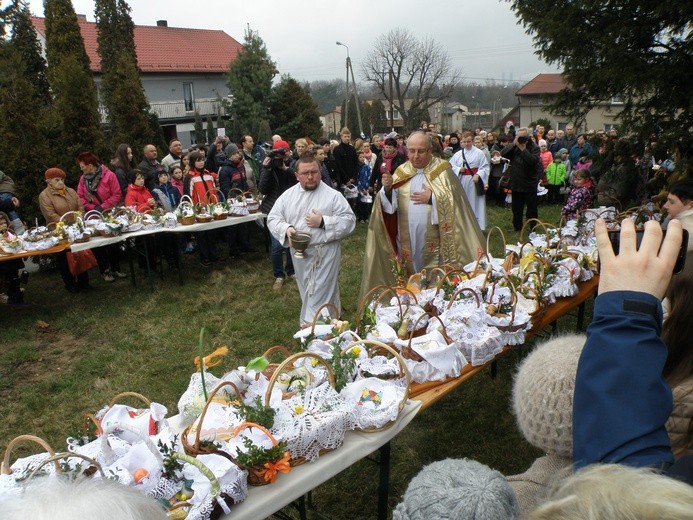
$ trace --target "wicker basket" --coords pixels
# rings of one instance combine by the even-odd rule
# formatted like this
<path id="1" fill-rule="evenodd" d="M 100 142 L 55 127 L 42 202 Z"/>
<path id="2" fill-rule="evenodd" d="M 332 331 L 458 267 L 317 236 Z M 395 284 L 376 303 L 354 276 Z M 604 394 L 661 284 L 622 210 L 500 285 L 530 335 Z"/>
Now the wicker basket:
<path id="1" fill-rule="evenodd" d="M 196 456 L 202 454 L 210 454 L 214 453 L 228 458 L 233 461 L 232 457 L 227 453 L 219 449 L 212 443 L 201 441 L 200 436 L 202 430 L 204 419 L 209 407 L 217 393 L 223 388 L 229 386 L 234 389 L 238 398 L 241 398 L 241 393 L 236 385 L 232 382 L 228 381 L 224 381 L 215 387 L 209 394 L 198 420 L 187 426 L 181 435 L 181 442 L 185 453 L 192 456 Z M 191 431 L 195 424 L 197 424 L 195 431 L 195 438 L 193 444 L 190 444 L 189 437 Z"/>
<path id="2" fill-rule="evenodd" d="M 370 355 L 377 351 L 383 350 L 392 355 L 398 361 L 399 369 L 399 379 L 404 379 L 406 389 L 403 397 L 399 404 L 398 408 L 399 414 L 403 410 L 409 396 L 411 381 L 409 371 L 402 357 L 394 348 L 384 343 L 374 340 L 364 339 L 352 343 L 343 350 L 341 356 L 350 350 L 361 345 L 366 347 Z M 368 432 L 376 432 L 384 430 L 392 426 L 394 421 L 380 427 L 375 427 L 357 428 L 361 431 Z"/>
<path id="3" fill-rule="evenodd" d="M 39 437 L 32 435 L 19 435 L 11 440 L 7 446 L 1 463 L 0 464 L 0 473 L 7 475 L 13 474 L 10 462 L 10 457 L 13 450 L 18 444 L 25 442 L 32 442 L 40 445 L 52 458 L 56 453 L 47 442 Z M 51 462 L 53 462 L 56 472 L 60 472 L 60 467 L 57 460 Z"/>
<path id="4" fill-rule="evenodd" d="M 292 355 L 285 359 L 274 372 L 269 382 L 265 395 L 264 406 L 269 406 L 270 399 L 272 390 L 280 374 L 293 366 L 298 359 L 305 358 L 310 358 L 314 359 L 325 368 L 327 376 L 327 383 L 333 388 L 335 388 L 335 379 L 333 371 L 327 362 L 319 355 L 308 352 L 301 352 Z M 290 462 L 292 466 L 297 466 L 303 464 L 308 460 L 304 457 L 293 454 Z M 324 448 L 319 450 L 319 456 L 333 450 L 330 448 Z"/>
<path id="5" fill-rule="evenodd" d="M 250 467 L 239 464 L 236 459 L 232 457 L 233 462 L 241 468 L 248 472 L 248 484 L 254 486 L 261 486 L 273 483 L 276 476 L 276 472 L 272 473 L 268 473 L 267 463 Z M 247 428 L 256 428 L 266 434 L 274 446 L 278 446 L 278 443 L 273 435 L 265 428 L 258 424 L 250 422 L 243 422 L 234 429 L 233 437 L 238 436 L 241 431 Z M 286 473 L 290 471 L 291 465 L 282 466 L 279 471 Z M 275 463 L 281 458 L 269 463 L 270 464 Z M 290 452 L 286 451 L 285 456 Z"/>
<path id="6" fill-rule="evenodd" d="M 424 361 L 423 359 L 411 346 L 413 338 L 423 335 L 426 331 L 426 328 L 421 329 L 417 329 L 418 322 L 425 317 L 432 319 L 437 319 L 440 323 L 442 327 L 442 334 L 449 346 L 452 342 L 452 341 L 447 334 L 445 325 L 437 315 L 431 316 L 424 314 L 423 313 L 415 322 L 409 337 L 407 345 L 402 347 L 401 351 L 402 357 L 418 362 Z"/>

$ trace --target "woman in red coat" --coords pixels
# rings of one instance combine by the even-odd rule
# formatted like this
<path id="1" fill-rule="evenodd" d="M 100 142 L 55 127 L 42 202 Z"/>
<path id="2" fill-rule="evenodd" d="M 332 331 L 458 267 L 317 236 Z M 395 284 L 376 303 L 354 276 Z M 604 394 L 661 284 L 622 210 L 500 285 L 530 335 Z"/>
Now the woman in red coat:
<path id="1" fill-rule="evenodd" d="M 90 152 L 82 152 L 77 156 L 77 161 L 82 174 L 79 180 L 77 194 L 84 207 L 85 211 L 96 210 L 100 212 L 104 212 L 112 209 L 120 203 L 122 195 L 116 174 L 103 164 L 100 164 L 98 157 Z M 99 270 L 104 281 L 113 282 L 116 277 L 124 278 L 128 275 L 121 272 L 119 264 L 119 246 L 114 244 L 92 249 L 97 259 Z"/>

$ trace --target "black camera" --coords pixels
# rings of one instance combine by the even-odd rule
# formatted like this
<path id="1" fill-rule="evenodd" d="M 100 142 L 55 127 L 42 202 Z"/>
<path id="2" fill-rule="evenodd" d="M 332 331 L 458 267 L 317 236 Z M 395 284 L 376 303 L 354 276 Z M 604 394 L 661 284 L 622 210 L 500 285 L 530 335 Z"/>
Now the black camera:
<path id="1" fill-rule="evenodd" d="M 526 136 L 519 136 L 517 139 L 518 144 L 525 144 L 528 142 L 529 138 Z"/>
<path id="2" fill-rule="evenodd" d="M 673 274 L 679 273 L 683 268 L 686 261 L 688 241 L 689 239 L 689 234 L 687 230 L 683 228 L 682 233 L 682 241 L 673 270 Z M 609 236 L 614 253 L 618 255 L 620 248 L 620 231 L 609 231 Z M 644 233 L 644 229 L 642 230 L 636 230 L 636 247 L 639 249 Z M 666 230 L 663 230 L 662 242 L 666 235 Z"/>
<path id="3" fill-rule="evenodd" d="M 273 159 L 277 157 L 283 158 L 284 155 L 288 150 L 284 148 L 276 148 L 278 149 L 274 149 L 267 152 L 267 156 Z"/>
<path id="4" fill-rule="evenodd" d="M 272 168 L 279 169 L 283 168 L 284 164 L 284 155 L 289 151 L 285 148 L 277 148 L 267 152 L 267 157 L 269 157 L 271 161 L 270 165 Z"/>

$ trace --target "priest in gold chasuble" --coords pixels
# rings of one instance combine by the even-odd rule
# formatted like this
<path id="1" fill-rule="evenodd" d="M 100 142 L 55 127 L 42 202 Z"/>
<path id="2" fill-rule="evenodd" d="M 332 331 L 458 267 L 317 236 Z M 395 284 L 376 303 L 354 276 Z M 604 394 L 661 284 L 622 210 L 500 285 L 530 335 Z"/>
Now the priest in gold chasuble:
<path id="1" fill-rule="evenodd" d="M 368 229 L 360 298 L 375 286 L 382 284 L 392 286 L 396 283 L 393 267 L 397 258 L 406 266 L 408 276 L 422 270 L 448 264 L 459 267 L 476 259 L 485 246 L 485 239 L 458 180 L 447 161 L 432 156 L 432 144 L 430 138 L 422 132 L 414 132 L 407 142 L 409 161 L 399 167 L 392 175 L 384 173 L 382 179 L 383 187 L 376 195 Z"/>

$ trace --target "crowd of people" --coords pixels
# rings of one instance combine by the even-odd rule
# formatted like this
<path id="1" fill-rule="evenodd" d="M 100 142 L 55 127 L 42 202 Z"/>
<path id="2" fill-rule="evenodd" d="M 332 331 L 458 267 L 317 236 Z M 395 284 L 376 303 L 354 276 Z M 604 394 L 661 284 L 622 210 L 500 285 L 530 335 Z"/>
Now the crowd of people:
<path id="1" fill-rule="evenodd" d="M 352 233 L 358 222 L 367 224 L 361 294 L 380 284 L 393 285 L 397 276 L 445 264 L 462 265 L 476 258 L 483 246 L 487 204 L 511 205 L 513 227 L 519 231 L 526 219 L 537 218 L 544 190 L 547 204 L 561 204 L 564 218 L 574 219 L 593 204 L 656 201 L 668 214 L 666 239 L 654 223 L 647 224 L 641 247 L 637 248 L 632 222 L 623 225 L 620 254 L 613 254 L 602 220 L 595 226 L 602 268 L 594 318 L 586 334 L 557 349 L 538 349 L 540 369 L 530 370 L 530 358 L 522 365 L 532 377 L 517 376 L 514 408 L 523 435 L 546 454 L 523 474 L 502 478 L 507 484 L 496 489 L 509 500 L 495 500 L 517 517 L 576 518 L 590 510 L 605 518 L 599 488 L 614 490 L 620 481 L 634 483 L 642 492 L 627 495 L 633 508 L 682 507 L 648 495 L 647 489 L 674 490 L 684 506 L 693 507 L 691 488 L 677 484 L 674 478 L 693 484 L 693 356 L 689 344 L 693 262 L 672 278 L 671 271 L 683 230 L 693 231 L 693 179 L 689 179 L 691 148 L 677 146 L 669 156 L 655 156 L 658 144 L 653 140 L 638 154 L 634 144 L 612 132 L 576 133 L 570 124 L 563 130 L 507 126 L 500 135 L 480 129 L 438 135 L 430 125 L 405 137 L 395 133 L 355 139 L 347 127 L 340 130 L 339 141 L 298 139 L 293 146 L 276 134 L 268 146 L 258 146 L 248 134 L 235 143 L 220 135 L 208 149 L 200 145 L 184 153 L 180 140 L 172 139 L 167 155 L 159 162 L 155 145 L 145 146 L 138 164 L 129 145 L 121 144 L 108 164 L 87 150 L 75 157 L 82 174 L 75 190 L 65 185 L 66 172 L 56 167 L 45 171 L 46 188 L 39 194 L 40 209 L 47 223 L 56 222 L 69 211 L 107 211 L 123 204 L 145 211 L 155 208 L 173 210 L 185 195 L 195 204 L 214 202 L 253 190 L 263 195 L 261 210 L 268 215 L 266 228 L 271 245 L 272 288 L 279 292 L 288 279 L 297 281 L 302 301 L 300 322 L 310 322 L 322 304 L 331 303 L 338 315 L 341 307 L 338 281 L 341 239 Z M 468 499 L 481 481 L 498 482 L 498 474 L 478 466 L 459 463 L 433 468 L 409 488 L 419 494 L 399 505 L 394 518 L 419 518 L 425 496 L 433 506 Z M 202 268 L 219 261 L 217 232 L 204 231 L 157 245 L 174 269 L 176 248 L 187 253 L 198 252 Z M 24 230 L 12 178 L 0 171 L 0 232 Z M 9 305 L 22 309 L 22 265 L 18 262 L 0 262 Z M 253 251 L 250 226 L 242 224 L 224 230 L 230 260 Z M 109 283 L 121 277 L 118 247 L 95 248 L 100 276 Z M 442 471 L 477 475 L 459 482 L 465 493 L 435 499 L 435 477 Z M 54 260 L 69 293 L 89 290 L 89 274 L 72 275 L 62 252 Z M 301 232 L 311 236 L 304 256 L 294 257 L 290 248 Z M 550 397 L 558 410 L 535 417 L 538 399 L 544 408 Z M 549 492 L 558 483 L 562 484 L 552 500 Z M 632 472 L 628 467 L 649 468 L 649 472 Z M 517 386 L 529 382 L 530 390 L 522 391 Z M 548 371 L 549 361 L 560 364 Z"/>

